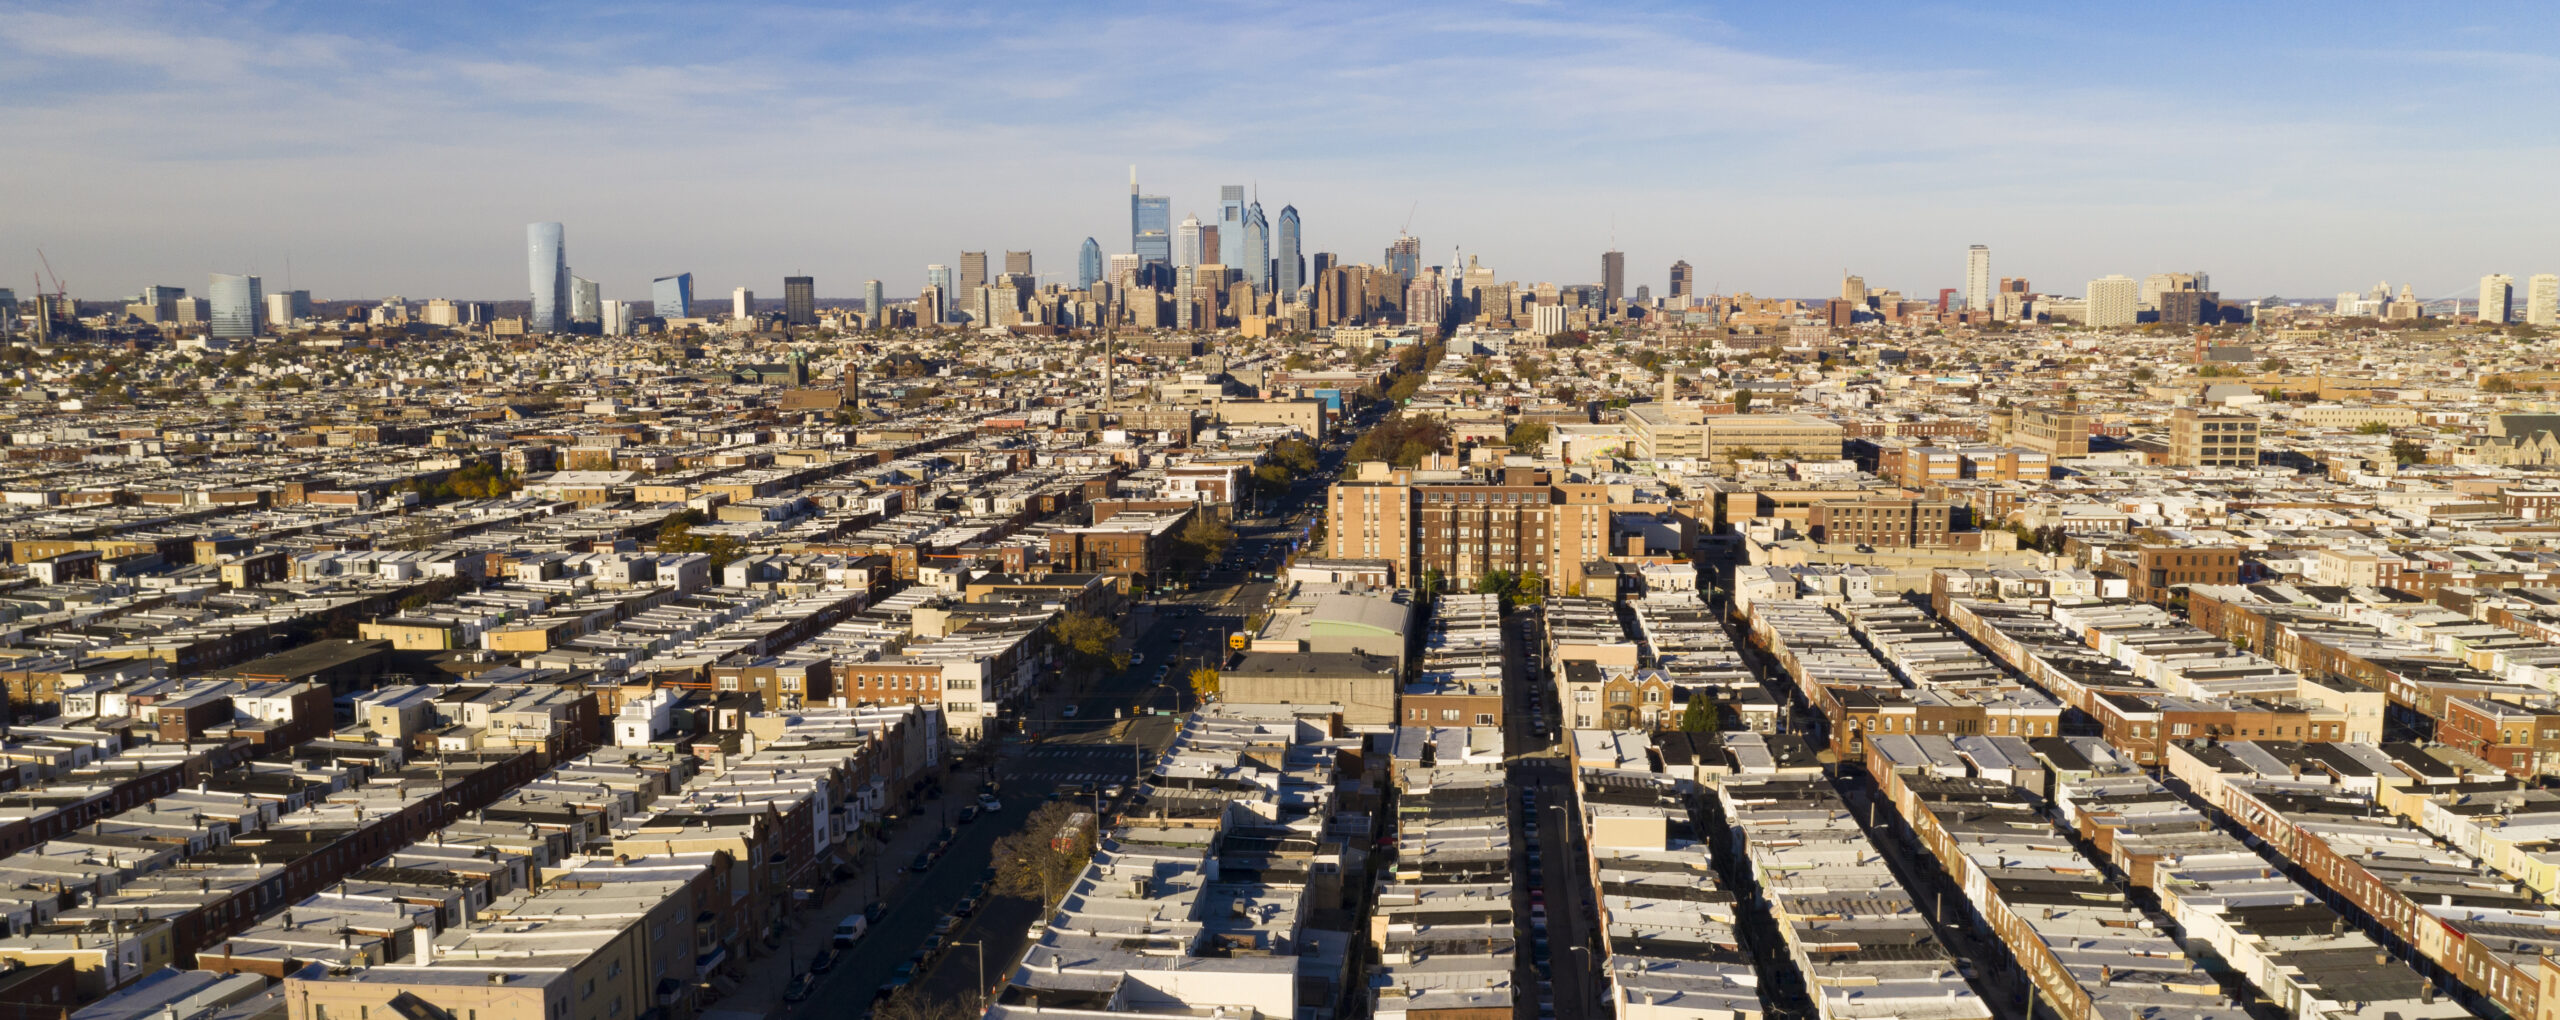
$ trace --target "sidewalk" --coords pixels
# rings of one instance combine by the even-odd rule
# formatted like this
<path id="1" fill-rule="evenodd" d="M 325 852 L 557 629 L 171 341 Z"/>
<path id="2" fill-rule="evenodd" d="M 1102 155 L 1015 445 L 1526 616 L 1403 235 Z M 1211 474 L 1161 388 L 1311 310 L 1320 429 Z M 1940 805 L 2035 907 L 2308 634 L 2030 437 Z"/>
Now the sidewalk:
<path id="1" fill-rule="evenodd" d="M 830 945 L 835 925 L 845 916 L 860 911 L 873 902 L 892 903 L 916 876 L 905 868 L 908 861 L 928 848 L 941 829 L 941 810 L 946 801 L 956 808 L 974 802 L 974 794 L 984 774 L 976 769 L 948 772 L 941 778 L 944 796 L 923 802 L 915 812 L 901 819 L 888 842 L 871 847 L 867 861 L 858 856 L 852 877 L 828 887 L 812 907 L 785 912 L 783 945 L 767 951 L 759 938 L 753 944 L 761 954 L 736 968 L 742 976 L 738 989 L 704 1007 L 705 1020 L 721 1020 L 712 1014 L 728 1013 L 740 1018 L 771 1016 L 791 1005 L 782 1001 L 791 978 L 804 970 L 819 950 Z M 875 872 L 879 877 L 879 894 L 875 901 L 872 882 Z M 866 943 L 855 949 L 875 948 Z"/>

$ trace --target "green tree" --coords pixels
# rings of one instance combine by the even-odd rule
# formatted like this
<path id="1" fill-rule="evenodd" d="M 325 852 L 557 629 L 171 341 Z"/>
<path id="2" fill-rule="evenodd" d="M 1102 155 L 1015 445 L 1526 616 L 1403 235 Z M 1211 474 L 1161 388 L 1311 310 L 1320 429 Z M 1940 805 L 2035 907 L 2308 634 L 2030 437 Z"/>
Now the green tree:
<path id="1" fill-rule="evenodd" d="M 1753 399 L 1753 392 L 1747 389 L 1736 389 L 1733 401 L 1736 413 L 1744 413 L 1748 411 Z"/>
<path id="2" fill-rule="evenodd" d="M 2391 431 L 2391 426 L 2379 421 L 2369 421 L 2358 426 L 2355 431 L 2361 435 L 2388 435 Z"/>
<path id="3" fill-rule="evenodd" d="M 1702 691 L 1692 691 L 1678 726 L 1681 731 L 1695 733 L 1716 731 L 1720 725 L 1720 707 Z"/>
<path id="4" fill-rule="evenodd" d="M 1274 443 L 1270 450 L 1272 459 L 1300 475 L 1310 474 L 1319 468 L 1318 452 L 1313 442 L 1296 438 L 1287 438 Z"/>
<path id="5" fill-rule="evenodd" d="M 1190 688 L 1196 696 L 1204 700 L 1214 697 L 1220 691 L 1220 675 L 1215 669 L 1203 667 L 1194 669 L 1187 678 Z"/>
<path id="6" fill-rule="evenodd" d="M 1222 558 L 1235 540 L 1235 534 L 1227 524 L 1213 515 L 1204 512 L 1194 514 L 1177 538 L 1186 558 L 1192 563 L 1203 564 L 1214 562 Z"/>
<path id="7" fill-rule="evenodd" d="M 2427 458 L 2427 449 L 2423 443 L 2414 439 L 2402 438 L 2394 441 L 2391 445 L 2391 453 L 2396 463 L 2403 465 L 2423 463 Z"/>
<path id="8" fill-rule="evenodd" d="M 1127 656 L 1116 649 L 1116 644 L 1121 635 L 1120 623 L 1110 617 L 1078 611 L 1061 615 L 1051 625 L 1052 638 L 1067 651 L 1071 661 L 1080 667 L 1120 669 L 1127 665 Z"/>
<path id="9" fill-rule="evenodd" d="M 1546 423 L 1530 421 L 1517 424 L 1510 429 L 1506 437 L 1506 442 L 1513 450 L 1526 450 L 1542 448 L 1551 437 L 1554 429 Z"/>

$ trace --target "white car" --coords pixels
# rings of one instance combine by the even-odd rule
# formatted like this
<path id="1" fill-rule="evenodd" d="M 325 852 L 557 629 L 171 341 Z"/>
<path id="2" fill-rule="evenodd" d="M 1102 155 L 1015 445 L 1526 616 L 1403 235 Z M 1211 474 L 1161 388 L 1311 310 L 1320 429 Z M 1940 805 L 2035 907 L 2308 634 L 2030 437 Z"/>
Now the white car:
<path id="1" fill-rule="evenodd" d="M 1133 652 L 1130 661 L 1131 666 L 1143 664 L 1146 660 L 1145 652 Z"/>
<path id="2" fill-rule="evenodd" d="M 1071 719 L 1076 717 L 1078 710 L 1077 706 L 1071 704 L 1064 707 L 1061 712 L 1062 717 Z"/>
<path id="3" fill-rule="evenodd" d="M 989 814 L 1003 812 L 1003 802 L 991 796 L 981 796 L 978 805 L 982 811 Z"/>

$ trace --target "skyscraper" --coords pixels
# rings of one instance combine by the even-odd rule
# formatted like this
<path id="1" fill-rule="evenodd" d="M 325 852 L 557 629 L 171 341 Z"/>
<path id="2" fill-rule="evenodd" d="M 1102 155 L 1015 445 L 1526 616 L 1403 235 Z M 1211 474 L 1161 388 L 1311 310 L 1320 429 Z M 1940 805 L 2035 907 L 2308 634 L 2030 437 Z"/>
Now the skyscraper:
<path id="1" fill-rule="evenodd" d="M 1200 264 L 1203 255 L 1202 242 L 1204 229 L 1195 214 L 1185 218 L 1177 229 L 1175 239 L 1175 254 L 1173 264 L 1176 268 L 1189 268 Z"/>
<path id="2" fill-rule="evenodd" d="M 1300 213 L 1292 205 L 1284 207 L 1280 214 L 1278 228 L 1278 247 L 1275 256 L 1276 279 L 1274 289 L 1284 302 L 1294 301 L 1303 281 L 1303 269 Z"/>
<path id="3" fill-rule="evenodd" d="M 1222 186 L 1218 219 L 1214 226 L 1219 234 L 1220 242 L 1214 251 L 1217 263 L 1230 267 L 1240 266 L 1243 255 L 1243 221 L 1245 201 L 1245 190 L 1243 186 Z M 1210 258 L 1211 252 L 1203 251 L 1203 259 Z"/>
<path id="4" fill-rule="evenodd" d="M 814 326 L 817 322 L 814 303 L 814 279 L 808 276 L 786 276 L 783 281 L 785 292 L 785 323 L 790 326 Z"/>
<path id="5" fill-rule="evenodd" d="M 1421 243 L 1418 238 L 1408 234 L 1400 234 L 1398 238 L 1388 246 L 1385 252 L 1385 262 L 1390 272 L 1409 283 L 1420 274 Z"/>
<path id="6" fill-rule="evenodd" d="M 2524 320 L 2528 324 L 2538 326 L 2549 326 L 2560 324 L 2560 275 L 2548 274 L 2537 274 L 2529 278 Z"/>
<path id="7" fill-rule="evenodd" d="M 1028 251 L 1016 251 L 1008 250 L 1004 257 L 1004 272 L 1009 275 L 1033 275 L 1033 262 L 1032 253 Z"/>
<path id="8" fill-rule="evenodd" d="M 1259 294 L 1271 294 L 1272 274 L 1270 260 L 1271 247 L 1268 222 L 1257 200 L 1248 205 L 1243 221 L 1241 253 L 1245 261 L 1240 267 L 1243 277 Z"/>
<path id="9" fill-rule="evenodd" d="M 1623 251 L 1611 250 L 1603 253 L 1601 264 L 1601 283 L 1603 306 L 1603 314 L 1613 311 L 1618 301 L 1625 293 L 1625 263 Z"/>
<path id="10" fill-rule="evenodd" d="M 879 279 L 866 280 L 864 295 L 864 319 L 866 327 L 877 328 L 886 324 L 885 316 L 886 310 L 883 285 Z"/>
<path id="11" fill-rule="evenodd" d="M 1691 265 L 1684 260 L 1674 261 L 1670 268 L 1668 285 L 1669 296 L 1675 304 L 1680 304 L 1694 292 L 1694 271 Z"/>
<path id="12" fill-rule="evenodd" d="M 742 286 L 733 289 L 732 310 L 732 318 L 738 320 L 746 320 L 753 317 L 754 296 L 749 288 Z"/>
<path id="13" fill-rule="evenodd" d="M 210 307 L 210 335 L 217 337 L 235 339 L 255 338 L 262 332 L 265 312 L 261 277 L 248 275 L 211 274 L 208 292 Z"/>
<path id="14" fill-rule="evenodd" d="M 2139 317 L 2138 284 L 2131 278 L 2118 274 L 2090 281 L 2087 286 L 2086 307 L 2086 325 L 2102 328 L 2134 325 Z"/>
<path id="15" fill-rule="evenodd" d="M 2492 274 L 2483 277 L 2480 282 L 2477 316 L 2478 321 L 2487 324 L 2505 324 L 2512 313 L 2514 283 L 2513 278 L 2505 274 Z"/>
<path id="16" fill-rule="evenodd" d="M 957 293 L 974 294 L 978 288 L 985 286 L 988 280 L 986 252 L 982 251 L 965 251 L 961 253 Z"/>
<path id="17" fill-rule="evenodd" d="M 692 317 L 693 283 L 690 272 L 657 278 L 652 282 L 652 295 L 655 315 L 661 319 L 670 320 Z"/>
<path id="18" fill-rule="evenodd" d="M 525 326 L 529 333 L 562 333 L 567 331 L 570 296 L 569 273 L 565 258 L 564 225 L 558 222 L 537 222 L 528 225 L 527 232 L 531 303 Z"/>
<path id="19" fill-rule="evenodd" d="M 1173 262 L 1172 227 L 1169 197 L 1158 195 L 1140 195 L 1134 164 L 1131 168 L 1130 190 L 1132 223 L 1131 251 L 1138 256 L 1144 276 L 1146 266 L 1171 266 Z"/>
<path id="20" fill-rule="evenodd" d="M 1990 258 L 1987 246 L 1976 244 L 1968 248 L 1964 296 L 1965 310 L 1978 312 L 1990 310 L 1992 299 L 1992 280 L 1990 272 Z"/>
<path id="21" fill-rule="evenodd" d="M 1089 236 L 1084 241 L 1080 250 L 1078 262 L 1078 290 L 1090 291 L 1095 283 L 1102 279 L 1104 267 L 1102 250 L 1096 239 Z"/>
<path id="22" fill-rule="evenodd" d="M 594 281 L 572 276 L 571 281 L 571 293 L 570 320 L 574 326 L 588 325 L 602 327 L 602 309 L 599 285 Z"/>

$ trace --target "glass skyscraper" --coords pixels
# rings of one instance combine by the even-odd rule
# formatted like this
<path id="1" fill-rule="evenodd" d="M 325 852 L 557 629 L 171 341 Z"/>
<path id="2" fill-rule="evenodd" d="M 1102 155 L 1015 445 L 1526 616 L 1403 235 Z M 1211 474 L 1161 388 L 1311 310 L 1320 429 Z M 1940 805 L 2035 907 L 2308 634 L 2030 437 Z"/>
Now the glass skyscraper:
<path id="1" fill-rule="evenodd" d="M 1082 244 L 1078 262 L 1078 290 L 1090 291 L 1095 283 L 1103 278 L 1104 270 L 1102 251 L 1096 239 L 1088 236 Z"/>
<path id="2" fill-rule="evenodd" d="M 653 279 L 652 294 L 655 314 L 662 319 L 670 320 L 692 317 L 693 283 L 690 272 Z"/>
<path id="3" fill-rule="evenodd" d="M 208 294 L 210 309 L 210 335 L 234 340 L 253 338 L 260 334 L 264 318 L 264 302 L 261 277 L 256 276 L 211 274 Z"/>
<path id="4" fill-rule="evenodd" d="M 602 320 L 602 304 L 599 285 L 594 281 L 571 276 L 572 296 L 570 320 L 576 327 L 600 327 Z"/>
<path id="5" fill-rule="evenodd" d="M 1240 267 L 1244 279 L 1250 283 L 1258 294 L 1270 294 L 1272 281 L 1270 253 L 1271 249 L 1268 222 L 1259 204 L 1257 200 L 1248 206 L 1244 214 L 1238 249 L 1244 261 Z"/>
<path id="6" fill-rule="evenodd" d="M 527 227 L 531 305 L 525 326 L 528 333 L 568 333 L 572 296 L 569 270 L 565 259 L 564 226 L 558 222 L 536 222 Z"/>
<path id="7" fill-rule="evenodd" d="M 788 276 L 783 279 L 785 302 L 785 323 L 792 326 L 814 326 L 817 322 L 814 305 L 814 282 L 811 276 Z"/>
<path id="8" fill-rule="evenodd" d="M 1203 252 L 1204 260 L 1214 256 L 1217 262 L 1230 268 L 1240 268 L 1243 257 L 1243 214 L 1245 202 L 1245 190 L 1243 186 L 1221 186 L 1218 218 L 1214 225 L 1220 238 L 1217 252 Z"/>
<path id="9" fill-rule="evenodd" d="M 1275 289 L 1283 302 L 1294 301 L 1304 281 L 1301 245 L 1301 221 L 1299 212 L 1291 205 L 1283 208 L 1279 215 Z"/>
<path id="10" fill-rule="evenodd" d="M 1386 250 L 1385 254 L 1388 270 L 1402 279 L 1410 281 L 1418 275 L 1420 270 L 1421 244 L 1419 239 L 1410 235 L 1401 235 Z"/>
<path id="11" fill-rule="evenodd" d="M 1134 165 L 1131 169 L 1130 195 L 1132 216 L 1131 251 L 1138 256 L 1143 274 L 1147 266 L 1170 266 L 1172 262 L 1172 222 L 1170 214 L 1170 199 L 1166 196 L 1140 194 Z"/>

